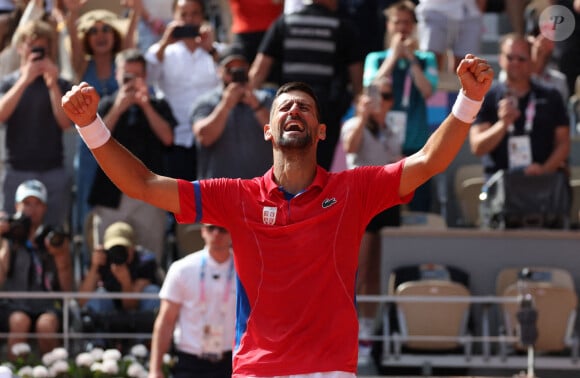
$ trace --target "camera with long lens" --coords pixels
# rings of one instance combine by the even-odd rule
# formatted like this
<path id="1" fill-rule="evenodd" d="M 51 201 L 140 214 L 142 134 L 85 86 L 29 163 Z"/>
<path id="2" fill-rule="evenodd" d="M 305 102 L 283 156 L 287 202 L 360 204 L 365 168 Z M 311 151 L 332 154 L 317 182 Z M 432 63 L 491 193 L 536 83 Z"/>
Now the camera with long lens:
<path id="1" fill-rule="evenodd" d="M 44 246 L 44 240 L 48 238 L 49 244 L 54 247 L 61 247 L 63 244 L 67 235 L 62 229 L 54 227 L 48 226 L 42 226 L 36 234 L 34 241 L 37 246 L 42 247 Z"/>
<path id="2" fill-rule="evenodd" d="M 16 213 L 11 215 L 4 219 L 8 222 L 9 226 L 8 230 L 2 234 L 2 238 L 3 237 L 13 242 L 21 244 L 25 244 L 28 239 L 30 233 L 31 225 L 31 219 L 27 216 L 22 213 Z"/>
<path id="3" fill-rule="evenodd" d="M 109 264 L 114 264 L 118 265 L 127 263 L 128 257 L 128 248 L 124 246 L 120 245 L 116 245 L 106 250 L 107 256 L 107 260 Z"/>

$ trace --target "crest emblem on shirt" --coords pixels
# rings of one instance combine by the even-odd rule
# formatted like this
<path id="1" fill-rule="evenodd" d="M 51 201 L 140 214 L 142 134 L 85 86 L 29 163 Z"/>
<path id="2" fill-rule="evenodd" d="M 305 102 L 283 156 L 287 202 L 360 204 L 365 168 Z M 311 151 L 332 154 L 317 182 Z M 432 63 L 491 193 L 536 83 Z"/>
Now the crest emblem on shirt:
<path id="1" fill-rule="evenodd" d="M 263 220 L 263 223 L 267 225 L 274 225 L 276 221 L 277 209 L 276 207 L 263 206 L 263 212 L 262 216 Z"/>
<path id="2" fill-rule="evenodd" d="M 322 204 L 322 208 L 328 208 L 335 204 L 337 202 L 336 198 L 332 197 L 334 198 L 327 198 L 323 200 Z"/>

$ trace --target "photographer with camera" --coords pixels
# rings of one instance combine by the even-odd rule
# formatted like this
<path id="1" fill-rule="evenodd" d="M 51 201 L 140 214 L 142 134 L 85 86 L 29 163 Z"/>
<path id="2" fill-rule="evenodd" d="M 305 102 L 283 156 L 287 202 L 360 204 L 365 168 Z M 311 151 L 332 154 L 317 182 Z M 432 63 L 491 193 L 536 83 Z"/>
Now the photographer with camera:
<path id="1" fill-rule="evenodd" d="M 123 146 L 144 161 L 147 167 L 154 171 L 166 172 L 165 161 L 168 148 L 173 142 L 173 131 L 176 121 L 167 102 L 150 95 L 146 80 L 146 61 L 138 49 L 126 49 L 116 55 L 116 77 L 119 87 L 118 91 L 102 99 L 99 105 L 99 111 L 115 136 Z M 132 224 L 135 230 L 137 244 L 155 253 L 159 262 L 163 251 L 166 216 L 164 211 L 142 201 L 135 200 L 121 193 L 108 178 L 101 169 L 97 167 L 97 172 L 90 191 L 89 202 L 93 207 L 93 213 L 101 218 L 101 228 L 98 235 L 103 235 L 104 229 L 109 225 L 117 221 L 122 220 Z"/>
<path id="2" fill-rule="evenodd" d="M 2 209 L 10 213 L 14 208 L 14 195 L 19 184 L 28 179 L 36 179 L 42 181 L 47 188 L 49 195 L 47 201 L 50 212 L 46 214 L 46 222 L 53 225 L 63 225 L 66 220 L 71 190 L 67 173 L 64 164 L 63 130 L 69 129 L 72 125 L 60 106 L 60 98 L 73 85 L 59 77 L 59 69 L 53 58 L 57 49 L 54 28 L 46 22 L 37 20 L 29 22 L 17 30 L 15 38 L 18 53 L 20 57 L 20 66 L 18 70 L 3 77 L 0 81 L 0 121 L 6 125 L 5 147 L 7 152 L 6 170 L 4 180 Z"/>
<path id="3" fill-rule="evenodd" d="M 72 291 L 73 287 L 72 263 L 70 254 L 69 239 L 62 231 L 50 227 L 43 223 L 47 209 L 47 189 L 39 180 L 28 180 L 18 186 L 15 197 L 15 214 L 11 216 L 4 214 L 0 219 L 0 231 L 2 235 L 0 247 L 0 282 L 3 291 L 49 292 L 58 291 Z M 10 334 L 8 341 L 9 359 L 15 358 L 11 353 L 11 346 L 17 343 L 26 341 L 25 337 L 15 335 L 31 332 L 39 334 L 51 334 L 60 332 L 62 315 L 62 301 L 57 299 L 10 299 L 5 302 L 8 313 L 7 321 Z M 38 337 L 39 350 L 43 353 L 49 352 L 59 344 L 59 339 Z"/>
<path id="4" fill-rule="evenodd" d="M 252 90 L 248 83 L 248 73 L 249 65 L 241 50 L 236 46 L 230 46 L 220 56 L 219 74 L 223 84 L 199 98 L 193 106 L 191 121 L 196 140 L 198 160 L 198 178 L 224 177 L 235 178 L 249 178 L 261 175 L 268 170 L 272 163 L 271 146 L 264 140 L 262 125 L 269 123 L 269 112 L 272 102 L 272 95 L 264 90 Z"/>
<path id="5" fill-rule="evenodd" d="M 135 244 L 135 234 L 132 226 L 124 222 L 117 222 L 110 225 L 105 231 L 103 244 L 96 247 L 92 253 L 90 268 L 80 286 L 79 292 L 84 293 L 98 292 L 107 293 L 158 293 L 160 288 L 161 280 L 158 273 L 158 267 L 154 254 Z M 152 314 L 159 306 L 159 299 L 111 298 L 80 298 L 79 303 L 90 315 L 94 316 L 92 325 L 100 332 L 99 325 L 106 323 L 107 319 L 130 319 L 128 316 L 136 311 Z M 125 330 L 129 329 L 133 325 L 126 321 Z M 125 314 L 121 317 L 114 316 L 118 314 Z"/>

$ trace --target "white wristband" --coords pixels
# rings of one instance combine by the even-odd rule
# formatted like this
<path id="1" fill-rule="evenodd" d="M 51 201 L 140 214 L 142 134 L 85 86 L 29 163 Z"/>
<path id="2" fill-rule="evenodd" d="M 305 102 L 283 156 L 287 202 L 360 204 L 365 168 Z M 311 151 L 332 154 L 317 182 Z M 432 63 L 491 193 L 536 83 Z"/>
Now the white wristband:
<path id="1" fill-rule="evenodd" d="M 89 149 L 95 149 L 102 146 L 109 140 L 111 135 L 110 130 L 106 126 L 98 114 L 96 118 L 92 123 L 88 125 L 83 127 L 75 126 L 79 133 L 81 137 Z"/>
<path id="2" fill-rule="evenodd" d="M 471 124 L 475 119 L 481 107 L 483 100 L 479 101 L 472 100 L 464 94 L 463 90 L 460 91 L 452 108 L 451 113 L 458 119 L 463 122 Z"/>

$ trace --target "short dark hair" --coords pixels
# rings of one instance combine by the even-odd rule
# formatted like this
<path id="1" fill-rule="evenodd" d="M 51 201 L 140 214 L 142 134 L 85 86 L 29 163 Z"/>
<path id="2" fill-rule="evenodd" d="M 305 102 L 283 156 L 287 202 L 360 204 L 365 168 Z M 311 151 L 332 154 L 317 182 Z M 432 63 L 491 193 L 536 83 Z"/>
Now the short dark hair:
<path id="1" fill-rule="evenodd" d="M 499 40 L 499 44 L 498 42 L 500 53 L 503 46 L 507 41 L 519 41 L 523 42 L 527 45 L 528 49 L 528 53 L 531 54 L 532 45 L 530 41 L 526 35 L 520 33 L 514 32 L 504 34 Z"/>
<path id="2" fill-rule="evenodd" d="M 320 120 L 321 112 L 319 102 L 317 97 L 311 86 L 303 82 L 287 82 L 278 88 L 276 93 L 275 98 L 277 98 L 281 95 L 293 91 L 300 91 L 305 93 L 311 97 L 314 100 L 315 104 L 317 118 Z"/>
<path id="3" fill-rule="evenodd" d="M 139 49 L 135 48 L 130 48 L 121 51 L 116 54 L 115 60 L 115 64 L 118 65 L 129 62 L 132 63 L 141 63 L 146 70 L 147 65 L 146 60 L 144 56 Z"/>

